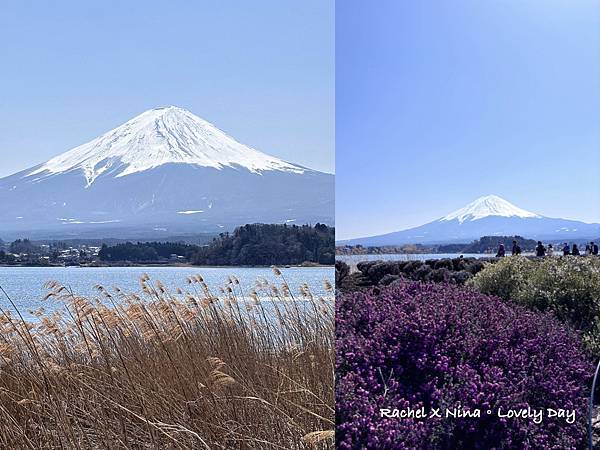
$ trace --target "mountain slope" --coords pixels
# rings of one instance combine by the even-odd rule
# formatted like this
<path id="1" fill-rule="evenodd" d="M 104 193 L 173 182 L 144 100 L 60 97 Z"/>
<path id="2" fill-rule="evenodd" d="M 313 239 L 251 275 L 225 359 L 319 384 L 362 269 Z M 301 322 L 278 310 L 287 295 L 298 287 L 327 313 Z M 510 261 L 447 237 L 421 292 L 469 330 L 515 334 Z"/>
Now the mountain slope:
<path id="1" fill-rule="evenodd" d="M 126 230 L 131 235 L 152 235 L 222 231 L 250 222 L 333 223 L 333 176 L 286 162 L 241 144 L 211 124 L 181 108 L 167 107 L 148 111 L 95 139 L 37 166 L 0 180 L 0 234 L 7 236 L 40 235 L 73 236 L 83 233 L 102 237 Z"/>
<path id="2" fill-rule="evenodd" d="M 269 170 L 283 171 L 301 174 L 306 170 L 241 144 L 208 122 L 181 108 L 171 106 L 147 111 L 116 128 L 93 140 L 56 157 L 32 170 L 28 175 L 48 176 L 78 170 L 82 171 L 89 186 L 103 173 L 120 177 L 154 168 L 169 163 L 189 164 L 204 167 L 221 168 L 240 166 L 256 173 Z"/>
<path id="3" fill-rule="evenodd" d="M 376 236 L 353 239 L 339 242 L 341 244 L 371 246 L 380 246 L 422 243 L 437 244 L 459 242 L 469 242 L 482 236 L 495 235 L 501 236 L 512 235 L 520 235 L 530 239 L 551 240 L 592 239 L 600 233 L 600 224 L 589 224 L 579 221 L 545 217 L 522 209 L 495 195 L 489 195 L 478 199 L 464 207 L 437 220 L 418 227 Z"/>
<path id="4" fill-rule="evenodd" d="M 466 221 L 472 221 L 481 219 L 490 216 L 509 217 L 532 218 L 542 218 L 539 215 L 522 209 L 495 195 L 488 195 L 477 199 L 468 205 L 441 218 L 440 221 L 451 221 L 455 219 L 462 223 Z"/>

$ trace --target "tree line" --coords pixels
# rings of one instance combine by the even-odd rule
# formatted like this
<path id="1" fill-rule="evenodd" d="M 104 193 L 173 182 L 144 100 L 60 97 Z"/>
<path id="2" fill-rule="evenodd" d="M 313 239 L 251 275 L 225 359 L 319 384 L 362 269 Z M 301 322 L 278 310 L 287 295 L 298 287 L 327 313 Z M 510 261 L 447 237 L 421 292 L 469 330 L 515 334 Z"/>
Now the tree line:
<path id="1" fill-rule="evenodd" d="M 157 261 L 161 259 L 168 259 L 173 255 L 182 256 L 189 261 L 198 250 L 199 246 L 182 243 L 164 242 L 138 242 L 136 243 L 128 242 L 111 246 L 103 244 L 98 254 L 99 259 L 103 261 L 112 262 L 128 261 L 135 262 L 148 262 Z"/>
<path id="2" fill-rule="evenodd" d="M 502 244 L 508 249 L 512 247 L 514 241 L 516 241 L 520 248 L 525 252 L 534 251 L 537 244 L 537 241 L 533 239 L 529 239 L 516 235 L 514 236 L 484 236 L 468 244 L 453 244 L 441 245 L 437 247 L 438 253 L 495 253 L 498 248 L 499 244 Z"/>
<path id="3" fill-rule="evenodd" d="M 192 263 L 199 265 L 293 265 L 308 262 L 323 264 L 335 264 L 335 228 L 322 224 L 317 223 L 314 227 L 309 225 L 250 224 L 239 227 L 231 234 L 223 233 L 209 245 L 201 248 L 194 256 Z"/>
<path id="4" fill-rule="evenodd" d="M 514 239 L 523 251 L 532 251 L 536 248 L 537 241 L 516 235 L 514 236 L 484 236 L 469 243 L 433 244 L 429 245 L 419 244 L 407 244 L 398 246 L 364 247 L 362 245 L 350 246 L 341 246 L 336 248 L 337 254 L 342 255 L 383 254 L 398 254 L 451 253 L 495 253 L 500 243 L 504 244 L 507 249 L 511 247 Z"/>
<path id="5" fill-rule="evenodd" d="M 222 233 L 208 245 L 202 246 L 169 242 L 128 242 L 111 246 L 103 245 L 98 255 L 100 261 L 113 262 L 127 261 L 134 262 L 150 262 L 169 259 L 174 255 L 178 256 L 195 265 L 293 265 L 305 263 L 335 264 L 335 229 L 319 223 L 314 226 L 307 225 L 267 224 L 250 224 L 239 227 L 232 233 Z"/>

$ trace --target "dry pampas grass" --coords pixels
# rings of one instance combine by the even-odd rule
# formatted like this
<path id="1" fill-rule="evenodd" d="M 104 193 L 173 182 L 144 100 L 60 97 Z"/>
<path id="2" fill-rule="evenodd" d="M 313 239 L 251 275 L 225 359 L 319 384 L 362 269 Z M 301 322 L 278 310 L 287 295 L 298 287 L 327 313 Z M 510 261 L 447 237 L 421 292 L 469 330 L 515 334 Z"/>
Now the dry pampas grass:
<path id="1" fill-rule="evenodd" d="M 98 285 L 98 298 L 84 298 L 55 282 L 48 284 L 47 307 L 38 309 L 31 322 L 25 321 L 5 292 L 10 308 L 0 309 L 0 448 L 150 448 L 271 449 L 333 448 L 334 410 L 334 346 L 332 300 L 313 297 L 306 285 L 295 298 L 278 268 L 273 272 L 284 281 L 280 288 L 262 281 L 246 297 L 236 277 L 231 277 L 222 298 L 213 294 L 200 276 L 188 277 L 186 286 L 172 293 L 160 282 L 152 283 L 147 274 L 140 280 L 141 292 L 136 295 Z"/>

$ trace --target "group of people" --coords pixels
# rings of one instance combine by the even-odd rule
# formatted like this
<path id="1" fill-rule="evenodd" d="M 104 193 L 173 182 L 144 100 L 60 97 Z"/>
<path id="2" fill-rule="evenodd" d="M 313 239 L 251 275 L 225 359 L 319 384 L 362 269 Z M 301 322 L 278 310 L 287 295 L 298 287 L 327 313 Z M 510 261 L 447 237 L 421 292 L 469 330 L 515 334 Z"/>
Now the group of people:
<path id="1" fill-rule="evenodd" d="M 544 246 L 542 242 L 538 240 L 535 250 L 536 257 L 553 256 L 554 254 L 554 248 L 552 244 L 548 244 L 548 247 Z M 571 255 L 579 256 L 582 255 L 577 244 L 574 243 L 572 246 L 565 242 L 562 247 L 561 251 L 564 256 Z M 595 242 L 586 243 L 585 251 L 585 255 L 599 255 L 599 247 Z M 518 255 L 522 253 L 522 251 L 516 240 L 513 240 L 512 255 Z M 497 257 L 504 257 L 506 253 L 504 244 L 500 243 L 496 256 Z"/>

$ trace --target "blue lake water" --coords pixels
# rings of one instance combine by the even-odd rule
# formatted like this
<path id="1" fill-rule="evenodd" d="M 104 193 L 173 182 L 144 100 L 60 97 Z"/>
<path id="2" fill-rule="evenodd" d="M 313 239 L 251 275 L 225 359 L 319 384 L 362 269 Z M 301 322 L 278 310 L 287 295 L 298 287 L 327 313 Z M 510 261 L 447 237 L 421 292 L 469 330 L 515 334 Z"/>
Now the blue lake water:
<path id="1" fill-rule="evenodd" d="M 189 289 L 186 280 L 188 276 L 201 275 L 208 286 L 215 295 L 221 295 L 219 289 L 226 286 L 230 275 L 238 278 L 240 291 L 246 296 L 260 278 L 280 286 L 283 278 L 275 276 L 271 268 L 226 267 L 228 268 L 184 267 L 112 267 L 92 268 L 70 267 L 0 267 L 0 284 L 23 314 L 30 318 L 26 311 L 43 306 L 48 309 L 49 304 L 41 300 L 48 291 L 43 287 L 47 281 L 56 281 L 71 289 L 76 294 L 92 298 L 99 297 L 95 285 L 101 285 L 110 290 L 115 286 L 127 293 L 140 293 L 140 277 L 146 273 L 152 282 L 159 280 L 174 294 L 178 287 L 184 290 Z M 314 296 L 331 296 L 326 291 L 324 285 L 325 279 L 333 284 L 335 276 L 333 267 L 291 267 L 280 269 L 292 292 L 297 294 L 301 285 L 307 283 Z M 9 303 L 3 295 L 0 299 L 0 306 L 11 309 Z"/>

